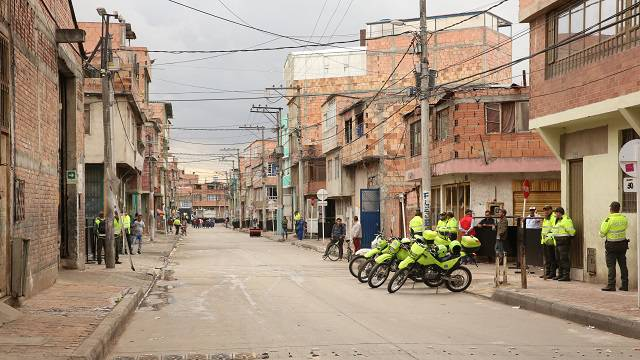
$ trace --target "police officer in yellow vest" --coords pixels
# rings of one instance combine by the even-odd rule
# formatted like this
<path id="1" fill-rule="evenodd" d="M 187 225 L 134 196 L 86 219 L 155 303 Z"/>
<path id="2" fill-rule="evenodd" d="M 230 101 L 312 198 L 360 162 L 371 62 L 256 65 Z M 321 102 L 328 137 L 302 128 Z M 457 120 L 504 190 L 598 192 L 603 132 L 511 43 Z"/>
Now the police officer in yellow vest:
<path id="1" fill-rule="evenodd" d="M 447 229 L 447 225 L 446 212 L 443 212 L 439 214 L 439 219 L 436 226 L 436 231 L 441 235 L 446 237 L 448 232 Z"/>
<path id="2" fill-rule="evenodd" d="M 570 281 L 570 269 L 571 265 L 570 260 L 570 251 L 571 239 L 576 233 L 572 220 L 565 214 L 565 210 L 561 207 L 557 207 L 554 212 L 556 218 L 556 222 L 552 227 L 551 231 L 556 244 L 556 257 L 559 267 L 558 281 Z"/>
<path id="3" fill-rule="evenodd" d="M 544 217 L 541 230 L 541 243 L 543 250 L 545 261 L 545 273 L 539 277 L 556 280 L 558 277 L 556 273 L 557 269 L 556 254 L 556 248 L 555 239 L 551 236 L 547 236 L 551 233 L 552 229 L 556 222 L 556 217 L 552 213 L 552 208 L 550 205 L 546 205 L 543 209 L 544 213 Z"/>
<path id="4" fill-rule="evenodd" d="M 416 210 L 415 215 L 410 221 L 409 225 L 411 237 L 422 236 L 424 229 L 424 224 L 421 211 L 420 210 Z"/>
<path id="5" fill-rule="evenodd" d="M 120 217 L 117 209 L 114 213 L 114 219 L 113 226 L 114 232 L 115 252 L 115 256 L 116 264 L 122 264 L 119 260 L 119 255 L 122 251 L 122 225 L 120 221 Z"/>
<path id="6" fill-rule="evenodd" d="M 458 221 L 455 217 L 453 212 L 447 212 L 447 218 L 446 223 L 447 235 L 451 240 L 455 240 L 457 239 L 458 229 L 458 225 L 459 225 Z"/>
<path id="7" fill-rule="evenodd" d="M 127 245 L 129 253 L 129 254 L 133 254 L 131 250 L 132 239 L 131 238 L 131 218 L 129 214 L 125 213 L 122 217 L 122 226 L 124 227 Z"/>
<path id="8" fill-rule="evenodd" d="M 620 213 L 620 203 L 615 201 L 610 204 L 610 214 L 602 223 L 600 229 L 600 236 L 605 238 L 605 242 L 606 264 L 608 268 L 608 285 L 602 291 L 616 291 L 616 260 L 620 268 L 621 278 L 621 286 L 619 289 L 623 291 L 628 291 L 628 271 L 626 261 L 626 253 L 629 241 L 626 236 L 626 230 L 628 226 L 628 222 L 626 217 Z"/>

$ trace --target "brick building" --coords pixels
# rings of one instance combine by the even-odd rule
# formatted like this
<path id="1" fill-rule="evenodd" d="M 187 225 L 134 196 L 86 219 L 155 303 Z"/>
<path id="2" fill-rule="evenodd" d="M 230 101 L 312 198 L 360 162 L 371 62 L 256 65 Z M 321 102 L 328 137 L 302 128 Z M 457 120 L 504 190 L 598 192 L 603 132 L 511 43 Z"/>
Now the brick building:
<path id="1" fill-rule="evenodd" d="M 250 144 L 241 152 L 240 165 L 240 169 L 242 178 L 240 200 L 240 205 L 245 222 L 244 226 L 247 228 L 252 220 L 257 219 L 259 225 L 264 227 L 265 223 L 273 218 L 270 209 L 263 210 L 267 207 L 268 200 L 277 200 L 277 163 L 273 153 L 276 146 L 276 140 L 256 140 Z M 269 224 L 267 228 L 272 228 Z"/>
<path id="2" fill-rule="evenodd" d="M 296 196 L 291 209 L 302 209 L 313 232 L 317 223 L 317 211 L 313 205 L 316 191 L 321 187 L 329 190 L 328 222 L 332 222 L 335 217 L 350 218 L 354 215 L 363 215 L 362 207 L 367 205 L 365 229 L 365 244 L 372 239 L 374 233 L 382 229 L 388 234 L 398 234 L 400 220 L 396 213 L 387 211 L 381 213 L 379 209 L 400 209 L 399 195 L 405 192 L 403 150 L 404 122 L 402 114 L 414 108 L 415 100 L 415 64 L 420 61 L 413 33 L 418 27 L 419 19 L 406 19 L 403 26 L 393 25 L 390 20 L 369 23 L 362 33 L 361 47 L 290 53 L 285 65 L 285 79 L 290 96 L 288 120 L 290 156 L 293 193 L 299 194 L 301 189 L 305 199 L 303 205 Z M 511 58 L 511 46 L 498 46 L 495 51 L 484 51 L 507 41 L 509 37 L 502 30 L 511 26 L 509 22 L 490 13 L 466 13 L 429 17 L 428 26 L 432 32 L 429 44 L 430 66 L 438 71 L 437 82 L 443 84 L 509 62 Z M 511 69 L 505 69 L 477 81 L 483 83 L 511 83 Z M 301 133 L 302 161 L 306 183 L 300 187 L 296 176 L 300 162 L 297 139 Z M 463 63 L 458 62 L 468 54 L 478 54 L 475 58 Z"/>
<path id="3" fill-rule="evenodd" d="M 213 181 L 200 184 L 193 185 L 192 195 L 193 207 L 197 216 L 200 215 L 204 218 L 212 218 L 217 220 L 221 220 L 229 216 L 229 209 L 228 192 L 229 188 L 225 182 L 217 181 Z"/>
<path id="4" fill-rule="evenodd" d="M 84 169 L 83 108 L 83 71 L 82 66 L 84 33 L 78 29 L 71 1 L 42 1 L 13 0 L 0 2 L 0 150 L 0 259 L 0 296 L 30 296 L 54 284 L 60 267 L 83 268 L 85 262 L 83 178 Z"/>
<path id="5" fill-rule="evenodd" d="M 560 205 L 560 167 L 559 162 L 537 134 L 529 130 L 529 88 L 515 86 L 473 87 L 475 88 L 445 93 L 432 102 L 430 118 L 430 161 L 432 172 L 431 212 L 434 222 L 441 211 L 452 211 L 459 220 L 467 209 L 473 210 L 477 216 L 482 216 L 485 210 L 506 209 L 509 215 L 523 216 L 523 198 L 521 186 L 525 179 L 531 182 L 531 191 L 527 206 L 533 206 L 540 210 L 546 205 Z M 420 107 L 405 115 L 407 133 L 404 139 L 406 168 L 404 179 L 414 185 L 407 195 L 406 212 L 410 218 L 414 210 L 420 208 L 422 170 L 421 165 L 421 145 L 425 138 L 421 133 Z"/>
<path id="6" fill-rule="evenodd" d="M 627 142 L 638 137 L 640 130 L 640 82 L 637 75 L 640 55 L 640 18 L 637 1 L 620 0 L 582 1 L 522 0 L 520 4 L 520 19 L 531 26 L 531 53 L 542 53 L 531 59 L 531 92 L 530 99 L 531 127 L 537 130 L 561 164 L 562 204 L 573 219 L 578 234 L 572 241 L 572 279 L 605 283 L 607 274 L 604 255 L 604 243 L 598 234 L 600 221 L 607 215 L 611 201 L 621 201 L 623 213 L 627 214 L 630 221 L 628 234 L 633 237 L 637 230 L 635 193 L 624 193 L 622 185 L 624 175 L 618 165 L 619 150 Z M 630 283 L 635 286 L 637 277 L 636 241 L 631 241 L 628 262 L 630 269 Z"/>

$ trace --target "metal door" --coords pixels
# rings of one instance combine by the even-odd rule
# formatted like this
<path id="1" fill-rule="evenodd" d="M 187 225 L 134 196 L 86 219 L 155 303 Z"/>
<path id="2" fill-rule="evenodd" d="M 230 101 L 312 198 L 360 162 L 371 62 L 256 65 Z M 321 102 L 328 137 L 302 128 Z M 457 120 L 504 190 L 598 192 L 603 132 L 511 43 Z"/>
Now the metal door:
<path id="1" fill-rule="evenodd" d="M 569 199 L 569 207 L 567 213 L 573 221 L 574 226 L 576 230 L 576 234 L 571 243 L 571 264 L 572 268 L 582 269 L 584 261 L 583 260 L 584 255 L 583 252 L 583 204 L 583 162 L 582 159 L 569 162 L 569 178 L 570 182 Z"/>
<path id="2" fill-rule="evenodd" d="M 375 236 L 380 230 L 380 189 L 361 189 L 360 194 L 361 221 L 362 233 L 362 247 L 370 247 L 371 243 Z"/>

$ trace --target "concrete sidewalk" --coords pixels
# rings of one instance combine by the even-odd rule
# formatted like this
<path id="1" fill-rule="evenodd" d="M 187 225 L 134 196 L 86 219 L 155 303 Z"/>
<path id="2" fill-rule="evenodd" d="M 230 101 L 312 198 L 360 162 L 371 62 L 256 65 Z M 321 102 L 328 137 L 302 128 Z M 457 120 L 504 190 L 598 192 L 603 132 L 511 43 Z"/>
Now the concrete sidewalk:
<path id="1" fill-rule="evenodd" d="M 640 339 L 640 310 L 637 305 L 637 291 L 623 292 L 603 292 L 599 289 L 605 284 L 594 284 L 576 281 L 568 282 L 560 282 L 540 279 L 541 269 L 536 269 L 536 274 L 527 274 L 528 289 L 521 289 L 521 276 L 512 269 L 508 269 L 508 284 L 495 288 L 494 283 L 495 268 L 493 264 L 479 264 L 478 268 L 470 266 L 473 276 L 473 281 L 467 292 L 479 296 L 513 306 L 515 310 L 524 309 L 549 315 L 625 336 Z M 290 243 L 299 247 L 319 252 L 324 252 L 327 242 L 313 239 L 307 239 L 300 241 L 294 238 Z M 270 233 L 265 233 L 262 235 L 276 241 L 279 237 Z"/>
<path id="2" fill-rule="evenodd" d="M 169 256 L 176 245 L 176 237 L 160 235 L 152 244 L 147 239 L 143 244 L 143 255 L 134 255 L 133 260 L 136 271 L 130 269 L 128 256 L 120 256 L 122 264 L 108 270 L 102 265 L 88 264 L 85 271 L 62 270 L 56 283 L 48 289 L 21 303 L 17 309 L 19 313 L 16 320 L 0 325 L 0 359 L 101 359 L 122 330 L 162 267 L 166 265 Z"/>

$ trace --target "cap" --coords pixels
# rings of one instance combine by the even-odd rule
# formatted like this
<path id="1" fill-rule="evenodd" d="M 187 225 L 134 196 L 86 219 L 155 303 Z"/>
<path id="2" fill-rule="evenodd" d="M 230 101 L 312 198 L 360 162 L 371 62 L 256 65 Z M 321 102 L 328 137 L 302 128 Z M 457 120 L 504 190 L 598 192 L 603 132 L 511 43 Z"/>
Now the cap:
<path id="1" fill-rule="evenodd" d="M 550 205 L 545 205 L 543 208 L 543 210 L 551 210 L 552 208 L 552 206 Z"/>
<path id="2" fill-rule="evenodd" d="M 530 207 L 529 210 L 536 210 L 536 207 Z"/>

